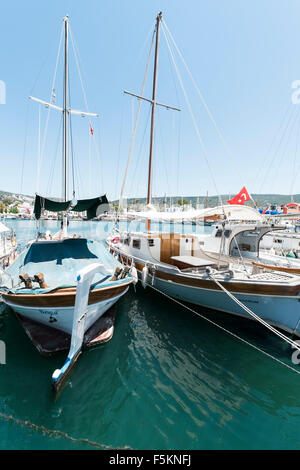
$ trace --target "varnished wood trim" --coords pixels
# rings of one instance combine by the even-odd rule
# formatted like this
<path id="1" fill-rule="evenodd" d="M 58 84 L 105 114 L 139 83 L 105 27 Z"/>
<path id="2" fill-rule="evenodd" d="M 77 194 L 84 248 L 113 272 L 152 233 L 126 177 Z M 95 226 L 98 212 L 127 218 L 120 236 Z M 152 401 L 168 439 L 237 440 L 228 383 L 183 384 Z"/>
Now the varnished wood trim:
<path id="1" fill-rule="evenodd" d="M 296 296 L 300 294 L 300 278 L 299 280 L 299 284 L 295 285 L 256 284 L 249 282 L 220 282 L 224 287 L 231 292 L 246 294 L 268 295 L 277 296 Z M 155 273 L 155 277 L 164 280 L 169 280 L 175 283 L 187 286 L 212 290 L 221 290 L 214 281 L 207 279 L 198 279 L 176 274 L 167 273 L 156 269 Z M 128 264 L 131 262 L 132 256 L 128 256 L 124 254 L 120 254 L 121 262 Z M 145 264 L 134 262 L 136 268 L 140 273 L 145 265 Z M 149 273 L 152 274 L 151 268 L 149 268 Z"/>
<path id="2" fill-rule="evenodd" d="M 300 268 L 293 267 L 281 266 L 270 265 L 253 261 L 253 265 L 271 270 L 276 271 L 286 272 L 292 274 L 300 274 Z"/>
<path id="3" fill-rule="evenodd" d="M 64 307 L 75 306 L 76 288 L 61 289 L 58 289 L 52 292 L 41 294 L 11 294 L 3 293 L 2 296 L 4 300 L 12 304 L 21 306 L 32 307 L 44 307 L 42 308 Z M 103 288 L 96 289 L 90 292 L 88 305 L 91 305 L 117 296 L 124 292 L 131 283 L 131 281 L 118 286 L 110 286 Z"/>
<path id="4" fill-rule="evenodd" d="M 300 280 L 297 286 L 281 286 L 262 284 L 231 282 L 220 282 L 228 291 L 235 293 L 266 295 L 291 296 L 297 296 L 300 292 Z M 164 280 L 169 280 L 175 283 L 196 288 L 212 290 L 221 290 L 214 281 L 210 280 L 198 279 L 187 277 L 179 274 L 177 275 L 160 271 L 156 269 L 155 273 L 155 277 Z M 143 264 L 135 263 L 136 269 L 141 272 L 144 266 Z M 151 267 L 149 271 L 151 275 L 152 273 Z"/>

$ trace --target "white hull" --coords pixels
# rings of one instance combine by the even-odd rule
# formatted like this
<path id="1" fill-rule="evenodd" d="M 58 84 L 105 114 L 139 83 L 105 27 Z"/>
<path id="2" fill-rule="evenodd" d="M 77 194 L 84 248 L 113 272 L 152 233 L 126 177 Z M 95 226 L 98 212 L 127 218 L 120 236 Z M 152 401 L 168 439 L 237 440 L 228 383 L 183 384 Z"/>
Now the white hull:
<path id="1" fill-rule="evenodd" d="M 72 335 L 72 331 L 74 312 L 74 307 L 56 307 L 48 308 L 19 306 L 6 301 L 4 302 L 13 309 L 17 313 L 34 321 L 65 332 Z M 99 302 L 88 306 L 84 329 L 86 331 L 108 310 L 127 292 L 128 288 L 119 295 L 110 299 Z"/>
<path id="2" fill-rule="evenodd" d="M 234 296 L 266 322 L 276 327 L 300 337 L 299 297 L 290 297 L 270 296 L 251 294 L 241 294 L 235 293 Z M 220 311 L 249 319 L 254 319 L 240 307 L 222 291 L 187 286 L 156 278 L 154 284 L 156 288 L 166 294 L 179 300 L 188 302 L 193 304 L 211 309 Z"/>

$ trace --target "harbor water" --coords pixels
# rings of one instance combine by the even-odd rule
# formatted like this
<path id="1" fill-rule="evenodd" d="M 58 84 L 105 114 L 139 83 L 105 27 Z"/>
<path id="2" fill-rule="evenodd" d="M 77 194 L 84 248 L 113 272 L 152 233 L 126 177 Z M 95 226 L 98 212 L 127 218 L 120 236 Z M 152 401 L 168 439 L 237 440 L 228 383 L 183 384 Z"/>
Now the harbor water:
<path id="1" fill-rule="evenodd" d="M 269 357 L 254 349 L 156 292 L 138 286 L 136 293 L 133 288 L 118 302 L 114 337 L 107 344 L 84 352 L 73 370 L 61 394 L 56 398 L 52 395 L 50 381 L 53 371 L 64 363 L 65 355 L 61 354 L 50 358 L 41 356 L 29 340 L 11 310 L 3 307 L 0 314 L 0 339 L 6 344 L 6 365 L 0 365 L 0 449 L 98 449 L 115 448 L 148 449 L 300 449 L 300 376 Z M 197 307 L 197 311 L 269 354 L 300 371 L 300 367 L 291 363 L 292 350 L 259 324 Z M 106 222 L 70 222 L 69 232 L 104 239 L 110 227 Z M 6 223 L 15 229 L 18 241 L 24 242 L 34 236 L 36 230 L 35 221 L 12 220 Z M 60 223 L 48 220 L 46 228 L 55 231 Z"/>

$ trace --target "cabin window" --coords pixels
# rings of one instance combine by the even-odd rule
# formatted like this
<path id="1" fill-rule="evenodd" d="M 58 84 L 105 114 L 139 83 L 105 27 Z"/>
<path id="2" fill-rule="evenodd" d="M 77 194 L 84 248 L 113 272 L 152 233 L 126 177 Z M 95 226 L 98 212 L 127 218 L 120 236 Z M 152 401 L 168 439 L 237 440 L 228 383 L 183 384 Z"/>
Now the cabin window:
<path id="1" fill-rule="evenodd" d="M 204 241 L 199 241 L 199 245 L 202 246 L 204 246 Z"/>
<path id="2" fill-rule="evenodd" d="M 151 247 L 155 246 L 155 244 L 154 239 L 149 239 L 148 242 L 148 246 Z"/>
<path id="3" fill-rule="evenodd" d="M 242 251 L 251 251 L 251 248 L 249 244 L 242 244 L 241 247 Z"/>
<path id="4" fill-rule="evenodd" d="M 222 235 L 222 229 L 218 229 L 216 232 L 215 237 L 221 237 Z"/>
<path id="5" fill-rule="evenodd" d="M 226 229 L 224 233 L 224 236 L 227 238 L 229 238 L 230 234 L 231 236 L 232 230 Z"/>
<path id="6" fill-rule="evenodd" d="M 132 244 L 133 248 L 140 249 L 140 243 L 141 243 L 139 239 L 133 239 L 133 240 Z"/>
<path id="7" fill-rule="evenodd" d="M 274 242 L 277 243 L 281 243 L 284 241 L 280 239 L 275 239 Z"/>
<path id="8" fill-rule="evenodd" d="M 128 237 L 124 238 L 124 242 L 123 240 L 124 245 L 129 245 L 130 243 L 130 239 L 131 238 Z"/>

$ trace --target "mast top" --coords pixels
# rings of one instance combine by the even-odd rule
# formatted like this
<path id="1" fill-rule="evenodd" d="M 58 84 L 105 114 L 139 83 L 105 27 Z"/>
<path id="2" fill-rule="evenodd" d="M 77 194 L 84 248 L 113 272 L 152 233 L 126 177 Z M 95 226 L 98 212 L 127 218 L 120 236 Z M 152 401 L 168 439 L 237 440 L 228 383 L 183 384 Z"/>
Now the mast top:
<path id="1" fill-rule="evenodd" d="M 64 16 L 63 21 L 64 22 L 69 22 L 69 15 L 68 14 Z"/>

